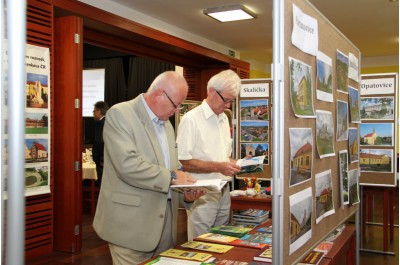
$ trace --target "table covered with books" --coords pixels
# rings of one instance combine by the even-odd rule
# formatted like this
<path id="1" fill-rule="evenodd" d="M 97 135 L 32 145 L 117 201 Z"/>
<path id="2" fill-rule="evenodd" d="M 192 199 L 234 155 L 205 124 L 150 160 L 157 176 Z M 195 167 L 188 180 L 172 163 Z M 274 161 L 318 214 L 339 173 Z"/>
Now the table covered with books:
<path id="1" fill-rule="evenodd" d="M 255 262 L 254 257 L 257 256 L 266 249 L 270 247 L 270 245 L 265 243 L 251 244 L 244 242 L 241 245 L 240 238 L 222 234 L 218 234 L 211 230 L 210 233 L 205 234 L 196 238 L 192 241 L 181 244 L 168 252 L 172 255 L 168 257 L 163 256 L 152 259 L 142 263 L 142 265 L 149 264 L 191 264 L 195 265 L 216 264 L 225 264 L 246 265 L 250 262 L 254 262 L 253 264 L 270 264 L 268 263 L 259 261 Z M 238 230 L 239 235 L 258 235 L 260 240 L 270 237 L 266 242 L 271 242 L 270 235 L 272 232 L 272 228 L 265 230 L 271 226 L 272 221 L 270 219 L 259 226 L 246 227 L 248 229 Z M 194 253 L 200 253 L 205 254 L 200 258 L 204 259 L 203 261 L 195 260 L 186 260 L 184 259 L 178 263 L 174 259 L 179 257 L 180 260 L 185 256 L 193 257 Z M 236 263 L 229 263 L 229 261 L 236 261 Z M 223 253 L 218 253 L 213 251 L 225 252 Z M 216 263 L 216 261 L 221 262 L 223 263 Z M 228 232 L 228 229 L 223 228 Z M 212 261 L 213 257 L 216 260 Z M 228 224 L 227 227 L 231 227 Z"/>
<path id="2" fill-rule="evenodd" d="M 239 265 L 251 265 L 272 264 L 272 220 L 269 219 L 258 226 L 232 225 L 227 225 L 211 229 L 209 233 L 204 234 L 191 241 L 185 243 L 177 246 L 173 249 L 168 250 L 159 256 L 145 261 L 140 265 L 148 265 L 152 264 L 163 265 L 187 264 L 188 265 L 220 265 L 224 264 Z M 355 264 L 355 231 L 354 226 L 341 226 L 334 231 L 322 242 L 315 248 L 304 254 L 304 259 L 319 259 L 316 264 L 321 265 L 337 265 L 346 264 L 350 265 Z M 236 234 L 237 237 L 225 235 L 230 233 Z M 245 237 L 253 239 L 246 242 Z M 320 254 L 314 252 L 324 252 Z M 298 263 L 301 264 L 310 264 L 308 263 Z"/>

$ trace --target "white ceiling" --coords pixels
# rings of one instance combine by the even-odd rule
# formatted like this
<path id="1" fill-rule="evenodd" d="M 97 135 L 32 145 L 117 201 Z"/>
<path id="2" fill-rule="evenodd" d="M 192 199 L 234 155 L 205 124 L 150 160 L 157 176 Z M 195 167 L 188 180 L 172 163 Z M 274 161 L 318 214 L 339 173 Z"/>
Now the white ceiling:
<path id="1" fill-rule="evenodd" d="M 272 62 L 272 0 L 153 0 L 112 0 L 115 2 L 162 21 L 240 52 L 240 59 L 248 61 L 256 61 L 268 64 Z M 360 49 L 363 57 L 399 56 L 399 3 L 386 0 L 309 0 L 323 14 L 351 41 Z M 257 19 L 252 20 L 222 23 L 203 15 L 203 9 L 235 4 L 243 4 L 257 14 Z"/>

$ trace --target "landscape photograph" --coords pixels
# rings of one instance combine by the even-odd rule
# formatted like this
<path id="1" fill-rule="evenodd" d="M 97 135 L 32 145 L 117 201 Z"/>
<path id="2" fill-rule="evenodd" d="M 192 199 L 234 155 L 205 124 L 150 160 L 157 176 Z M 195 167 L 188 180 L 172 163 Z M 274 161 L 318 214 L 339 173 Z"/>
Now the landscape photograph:
<path id="1" fill-rule="evenodd" d="M 360 123 L 360 146 L 393 146 L 393 142 L 394 130 L 393 123 Z"/>
<path id="2" fill-rule="evenodd" d="M 332 72 L 332 59 L 325 54 L 319 51 L 317 54 L 317 75 L 316 96 L 318 100 L 326 101 L 329 102 L 333 102 L 333 90 L 332 85 L 333 87 Z"/>
<path id="3" fill-rule="evenodd" d="M 360 100 L 360 114 L 362 120 L 394 120 L 394 97 L 361 97 Z"/>
<path id="4" fill-rule="evenodd" d="M 289 58 L 290 85 L 290 96 L 291 100 L 292 108 L 296 117 L 309 118 L 313 118 L 315 117 L 313 105 L 312 79 L 311 72 L 311 66 L 293 58 Z"/>
<path id="5" fill-rule="evenodd" d="M 349 61 L 348 56 L 347 56 L 343 53 L 337 49 L 336 54 L 336 86 L 337 91 L 344 93 L 348 93 L 348 73 Z"/>
<path id="6" fill-rule="evenodd" d="M 313 153 L 313 143 L 312 128 L 289 128 L 290 154 L 290 176 L 289 185 L 291 186 L 299 184 L 304 182 L 310 180 L 312 175 Z"/>
<path id="7" fill-rule="evenodd" d="M 269 122 L 267 121 L 241 121 L 240 124 L 240 140 L 244 142 L 253 142 L 264 141 L 268 141 L 269 127 Z"/>

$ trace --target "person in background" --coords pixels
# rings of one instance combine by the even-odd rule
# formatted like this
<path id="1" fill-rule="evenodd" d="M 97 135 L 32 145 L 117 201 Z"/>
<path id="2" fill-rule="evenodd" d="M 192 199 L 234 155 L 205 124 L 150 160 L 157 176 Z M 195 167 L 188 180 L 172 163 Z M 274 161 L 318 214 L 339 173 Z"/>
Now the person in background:
<path id="1" fill-rule="evenodd" d="M 174 131 L 168 117 L 173 115 L 179 110 L 188 93 L 188 86 L 182 75 L 172 71 L 167 71 L 157 76 L 149 87 L 147 92 L 138 96 L 134 99 L 114 105 L 108 112 L 103 134 L 105 145 L 103 178 L 93 224 L 94 229 L 101 238 L 109 243 L 110 251 L 114 265 L 137 264 L 155 256 L 175 245 L 177 232 L 177 216 L 179 203 L 191 203 L 207 192 L 203 190 L 187 190 L 183 193 L 179 193 L 170 189 L 171 184 L 191 184 L 197 182 L 192 176 L 180 170 L 181 166 L 177 157 L 177 148 Z"/>
<path id="2" fill-rule="evenodd" d="M 235 100 L 239 92 L 241 81 L 237 74 L 231 70 L 225 70 L 212 77 L 208 82 L 207 87 L 207 98 L 198 106 L 184 115 L 179 125 L 177 137 L 178 149 L 178 157 L 183 166 L 184 170 L 189 172 L 198 179 L 220 179 L 231 180 L 231 177 L 240 172 L 240 168 L 231 157 L 232 149 L 232 141 L 230 130 L 229 122 L 224 110 L 230 107 L 231 103 Z M 188 240 L 192 240 L 202 234 L 209 232 L 210 228 L 228 223 L 230 212 L 230 196 L 229 185 L 226 185 L 221 192 L 213 193 L 209 192 L 204 196 L 195 201 L 191 206 L 186 208 L 188 219 Z"/>
<path id="3" fill-rule="evenodd" d="M 99 101 L 94 104 L 93 114 L 94 120 L 94 139 L 92 149 L 93 162 L 94 161 L 96 165 L 97 178 L 96 185 L 100 187 L 102 177 L 104 162 L 104 148 L 103 133 L 103 129 L 105 121 L 106 112 L 108 111 L 109 107 L 107 103 L 103 101 Z"/>

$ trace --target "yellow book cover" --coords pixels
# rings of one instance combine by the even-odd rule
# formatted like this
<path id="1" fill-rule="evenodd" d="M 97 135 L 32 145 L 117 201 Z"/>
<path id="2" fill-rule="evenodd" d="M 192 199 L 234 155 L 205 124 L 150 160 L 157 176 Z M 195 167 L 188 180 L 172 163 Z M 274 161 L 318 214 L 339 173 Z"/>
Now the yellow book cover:
<path id="1" fill-rule="evenodd" d="M 205 253 L 193 252 L 175 249 L 170 249 L 168 250 L 163 252 L 159 255 L 162 256 L 176 258 L 184 259 L 188 260 L 203 261 L 207 260 L 213 256 L 210 254 Z"/>
<path id="2" fill-rule="evenodd" d="M 181 245 L 182 247 L 200 250 L 205 251 L 213 252 L 218 253 L 225 253 L 234 247 L 232 246 L 224 245 L 220 244 L 216 244 L 203 242 L 195 241 L 190 241 Z"/>
<path id="3" fill-rule="evenodd" d="M 235 237 L 219 234 L 210 233 L 206 233 L 206 234 L 201 235 L 196 238 L 196 240 L 203 240 L 216 242 L 223 243 L 229 243 L 239 238 Z"/>

